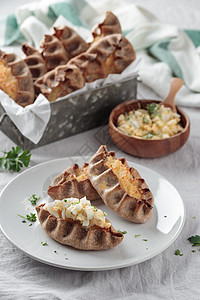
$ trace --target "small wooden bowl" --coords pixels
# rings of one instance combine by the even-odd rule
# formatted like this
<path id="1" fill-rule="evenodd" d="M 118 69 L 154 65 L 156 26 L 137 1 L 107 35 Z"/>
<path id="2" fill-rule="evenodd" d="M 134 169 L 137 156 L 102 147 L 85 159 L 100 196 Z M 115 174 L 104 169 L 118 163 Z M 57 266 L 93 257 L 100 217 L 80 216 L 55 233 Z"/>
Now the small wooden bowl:
<path id="1" fill-rule="evenodd" d="M 161 157 L 167 155 L 176 151 L 182 147 L 186 142 L 189 136 L 190 128 L 190 122 L 188 117 L 181 109 L 177 108 L 177 112 L 181 115 L 181 120 L 184 130 L 181 132 L 169 138 L 161 139 L 159 140 L 141 139 L 129 136 L 120 131 L 116 126 L 119 115 L 134 109 L 134 110 L 138 109 L 140 103 L 141 108 L 146 108 L 147 104 L 154 102 L 155 103 L 161 103 L 160 101 L 154 100 L 138 100 L 134 99 L 120 104 L 113 109 L 110 115 L 109 120 L 109 132 L 111 137 L 113 141 L 119 148 L 128 153 L 134 156 L 145 158 L 152 158 Z"/>

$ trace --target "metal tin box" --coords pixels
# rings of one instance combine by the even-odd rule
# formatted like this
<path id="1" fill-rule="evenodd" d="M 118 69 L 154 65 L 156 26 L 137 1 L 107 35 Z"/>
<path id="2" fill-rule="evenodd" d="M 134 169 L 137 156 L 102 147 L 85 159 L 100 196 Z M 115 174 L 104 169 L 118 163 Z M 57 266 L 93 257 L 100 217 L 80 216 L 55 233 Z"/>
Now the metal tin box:
<path id="1" fill-rule="evenodd" d="M 132 98 L 136 98 L 137 86 L 137 78 L 130 78 L 118 83 L 113 83 L 103 87 L 98 88 L 69 97 L 67 99 L 63 98 L 62 100 L 53 102 L 50 103 L 51 111 L 51 115 L 42 137 L 37 145 L 32 142 L 21 133 L 6 113 L 1 104 L 0 105 L 0 130 L 6 134 L 10 139 L 18 145 L 21 145 L 25 149 L 33 149 L 76 134 L 99 126 L 107 123 L 110 112 L 115 106 L 124 101 Z"/>

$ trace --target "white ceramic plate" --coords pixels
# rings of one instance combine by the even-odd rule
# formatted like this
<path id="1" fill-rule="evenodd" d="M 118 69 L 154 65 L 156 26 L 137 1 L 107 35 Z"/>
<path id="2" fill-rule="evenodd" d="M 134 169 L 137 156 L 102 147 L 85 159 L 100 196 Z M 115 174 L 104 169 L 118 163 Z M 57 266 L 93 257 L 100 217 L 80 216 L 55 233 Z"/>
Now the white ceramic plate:
<path id="1" fill-rule="evenodd" d="M 50 200 L 49 196 L 45 193 L 53 177 L 75 162 L 81 165 L 84 160 L 80 157 L 75 158 L 66 158 L 54 160 L 40 164 L 25 171 L 20 174 L 5 187 L 0 197 L 0 222 L 1 228 L 6 237 L 17 247 L 31 257 L 41 262 L 58 267 L 76 270 L 106 270 L 124 267 L 139 263 L 147 260 L 162 252 L 176 239 L 183 227 L 185 216 L 185 212 L 183 202 L 178 192 L 167 180 L 157 173 L 140 165 L 129 162 L 129 165 L 137 169 L 148 185 L 154 196 L 154 203 L 153 214 L 150 220 L 144 224 L 133 224 L 123 219 L 110 210 L 99 200 L 94 203 L 97 207 L 106 212 L 115 229 L 123 231 L 127 231 L 121 244 L 113 249 L 98 251 L 85 251 L 77 250 L 67 246 L 62 245 L 51 239 L 42 228 L 38 221 L 29 226 L 29 222 L 23 223 L 18 214 L 25 215 L 35 211 L 32 205 L 28 211 L 23 199 L 34 194 L 41 197 L 37 204 L 43 203 Z M 44 247 L 40 242 L 47 243 Z"/>

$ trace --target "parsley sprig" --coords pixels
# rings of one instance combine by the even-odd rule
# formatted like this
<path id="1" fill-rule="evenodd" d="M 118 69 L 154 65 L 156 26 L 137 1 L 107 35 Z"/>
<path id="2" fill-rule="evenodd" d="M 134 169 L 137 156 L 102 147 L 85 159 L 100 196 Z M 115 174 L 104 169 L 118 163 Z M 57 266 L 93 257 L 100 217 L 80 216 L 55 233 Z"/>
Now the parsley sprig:
<path id="1" fill-rule="evenodd" d="M 194 235 L 196 236 L 192 236 L 188 238 L 189 242 L 192 243 L 192 246 L 200 246 L 200 236 L 198 235 Z"/>
<path id="2" fill-rule="evenodd" d="M 30 150 L 27 150 L 23 151 L 23 148 L 20 146 L 16 146 L 16 148 L 12 146 L 12 150 L 7 152 L 2 150 L 0 151 L 4 154 L 2 155 L 4 156 L 0 157 L 0 170 L 2 169 L 6 169 L 10 171 L 15 171 L 19 172 L 23 166 L 28 167 L 30 160 L 31 155 Z"/>

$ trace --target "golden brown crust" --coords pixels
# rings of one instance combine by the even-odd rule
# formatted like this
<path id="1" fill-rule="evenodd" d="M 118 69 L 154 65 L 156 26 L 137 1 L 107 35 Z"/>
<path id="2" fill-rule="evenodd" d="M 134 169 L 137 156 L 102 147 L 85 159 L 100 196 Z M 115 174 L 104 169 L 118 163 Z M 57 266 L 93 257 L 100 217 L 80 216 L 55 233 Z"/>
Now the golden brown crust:
<path id="1" fill-rule="evenodd" d="M 67 53 L 69 58 L 75 57 L 76 56 L 83 52 L 85 52 L 88 48 L 89 47 L 87 43 L 79 36 L 77 32 L 76 32 L 71 28 L 67 26 L 59 26 L 54 28 L 54 36 L 56 36 L 62 43 Z"/>
<path id="2" fill-rule="evenodd" d="M 151 192 L 145 182 L 141 177 L 139 173 L 133 168 L 129 168 L 129 171 L 132 177 L 133 185 L 137 187 L 137 193 L 139 192 L 139 197 L 130 196 L 122 186 L 118 177 L 116 176 L 111 167 L 109 168 L 106 163 L 108 157 L 111 156 L 115 159 L 117 159 L 114 152 L 108 152 L 106 146 L 102 145 L 95 154 L 92 158 L 89 164 L 88 173 L 90 181 L 101 197 L 106 205 L 115 212 L 122 217 L 132 222 L 137 223 L 144 223 L 150 218 L 152 214 L 153 196 Z M 126 160 L 122 157 L 121 162 L 126 165 Z"/>
<path id="3" fill-rule="evenodd" d="M 93 37 L 94 39 L 94 41 L 97 41 L 99 39 L 108 35 L 119 33 L 121 34 L 122 32 L 120 23 L 118 19 L 111 11 L 107 11 L 105 17 L 103 21 L 96 26 L 92 32 Z"/>
<path id="4" fill-rule="evenodd" d="M 55 101 L 57 98 L 62 97 L 70 93 L 83 87 L 85 83 L 81 71 L 75 66 L 67 64 L 67 65 L 60 66 L 49 72 L 44 75 L 37 80 L 35 82 L 35 86 L 36 92 L 37 94 L 41 93 L 50 101 Z"/>
<path id="5" fill-rule="evenodd" d="M 46 210 L 43 208 L 44 204 L 43 204 L 36 207 L 36 209 L 39 221 L 47 234 L 53 239 L 62 244 L 66 245 L 82 250 L 101 250 L 113 248 L 121 243 L 123 239 L 123 234 L 115 230 L 112 226 L 108 229 L 101 228 L 97 226 L 94 226 L 89 229 L 82 226 L 80 222 L 69 219 L 65 220 L 61 218 L 57 219 Z"/>
<path id="6" fill-rule="evenodd" d="M 119 34 L 113 34 L 105 37 L 94 43 L 86 52 L 79 55 L 69 61 L 69 63 L 77 66 L 81 71 L 86 82 L 91 82 L 97 79 L 102 78 L 106 78 L 109 74 L 116 73 L 121 73 L 130 63 L 134 61 L 136 57 L 135 52 L 131 44 L 123 35 Z"/>
<path id="7" fill-rule="evenodd" d="M 100 197 L 96 191 L 91 184 L 91 183 L 88 177 L 87 170 L 85 170 L 86 174 L 85 175 L 87 176 L 82 176 L 79 181 L 78 177 L 83 170 L 89 166 L 86 162 L 81 168 L 76 164 L 73 165 L 69 167 L 63 172 L 54 178 L 51 185 L 48 188 L 47 192 L 50 197 L 55 200 L 61 200 L 65 198 L 69 198 L 71 197 L 81 199 L 81 198 L 86 196 L 87 199 L 91 201 L 99 199 Z"/>
<path id="8" fill-rule="evenodd" d="M 15 96 L 16 97 L 12 98 L 16 103 L 24 107 L 34 102 L 35 95 L 34 91 L 33 80 L 31 73 L 26 63 L 15 54 L 11 53 L 5 53 L 1 51 L 0 56 L 1 61 L 3 62 L 6 68 L 10 68 L 12 73 L 13 77 L 15 77 L 17 81 L 17 85 L 16 89 Z M 2 77 L 1 79 L 1 83 L 3 81 Z M 6 85 L 9 82 L 5 82 Z M 2 86 L 2 90 L 4 90 Z"/>
<path id="9" fill-rule="evenodd" d="M 33 81 L 37 80 L 40 77 L 47 73 L 47 69 L 46 64 L 41 54 L 38 50 L 33 47 L 32 47 L 27 44 L 23 44 L 22 46 L 22 50 L 26 56 L 26 57 L 24 60 L 29 67 L 31 73 L 33 78 Z"/>

